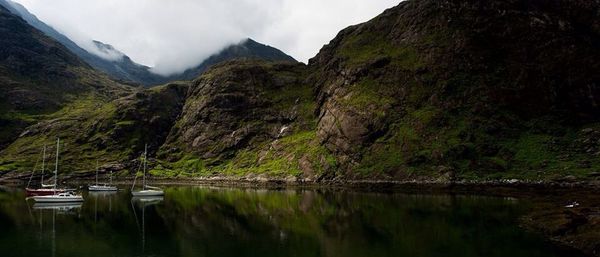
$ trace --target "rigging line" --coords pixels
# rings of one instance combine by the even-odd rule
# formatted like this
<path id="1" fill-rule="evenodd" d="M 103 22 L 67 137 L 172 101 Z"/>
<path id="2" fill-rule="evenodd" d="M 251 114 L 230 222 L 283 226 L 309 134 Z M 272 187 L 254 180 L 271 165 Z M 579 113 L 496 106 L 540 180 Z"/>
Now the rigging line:
<path id="1" fill-rule="evenodd" d="M 39 157 L 38 155 L 38 158 L 35 163 L 32 171 L 31 175 L 27 184 L 27 188 L 29 188 L 32 180 L 35 173 L 35 171 L 39 162 L 39 158 L 40 160 L 41 156 L 43 153 L 41 153 Z M 43 175 L 43 170 L 42 173 Z"/>
<path id="2" fill-rule="evenodd" d="M 133 191 L 136 183 L 137 177 L 139 175 L 137 175 L 141 167 L 141 163 L 137 165 L 139 166 L 138 167 L 135 173 L 134 182 L 133 182 L 131 190 Z"/>
<path id="3" fill-rule="evenodd" d="M 136 212 L 134 203 L 134 199 L 131 199 L 131 205 L 134 215 L 136 222 L 136 224 L 139 232 L 140 229 L 140 225 L 138 219 L 137 213 Z"/>

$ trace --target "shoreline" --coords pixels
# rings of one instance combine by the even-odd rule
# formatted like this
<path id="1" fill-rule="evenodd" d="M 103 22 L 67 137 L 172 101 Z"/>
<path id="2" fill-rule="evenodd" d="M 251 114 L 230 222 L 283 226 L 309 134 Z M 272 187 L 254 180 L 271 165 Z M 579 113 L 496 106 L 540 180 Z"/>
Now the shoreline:
<path id="1" fill-rule="evenodd" d="M 502 196 L 518 197 L 542 195 L 551 192 L 555 197 L 557 192 L 563 193 L 570 192 L 581 192 L 585 190 L 590 190 L 600 192 L 600 180 L 594 181 L 561 182 L 551 181 L 534 181 L 510 179 L 494 180 L 472 180 L 450 181 L 428 180 L 346 180 L 342 179 L 322 181 L 305 181 L 273 178 L 223 177 L 170 178 L 153 177 L 145 179 L 150 184 L 166 186 L 207 186 L 265 189 L 315 189 L 338 190 L 347 190 L 367 192 L 400 193 L 450 193 L 477 194 L 493 196 Z M 81 186 L 95 184 L 95 179 L 87 175 L 67 177 L 63 179 L 63 184 L 68 184 Z M 4 179 L 0 178 L 0 185 L 26 186 L 28 179 Z M 114 179 L 112 184 L 122 186 L 126 185 L 130 186 L 133 182 L 133 177 Z"/>
<path id="2" fill-rule="evenodd" d="M 409 180 L 347 180 L 343 179 L 316 181 L 310 180 L 297 180 L 257 177 L 252 178 L 244 177 L 222 177 L 173 178 L 154 177 L 145 179 L 149 184 L 168 186 L 208 186 L 227 187 L 273 189 L 333 189 L 391 193 L 395 192 L 422 193 L 456 193 L 479 194 L 503 196 L 533 196 L 551 192 L 580 192 L 584 190 L 590 190 L 600 192 L 600 180 L 560 182 L 554 181 L 535 181 L 511 179 L 491 180 L 472 180 L 446 181 L 419 179 Z M 62 183 L 81 186 L 95 184 L 95 180 L 89 174 L 65 177 Z M 0 178 L 0 185 L 26 186 L 28 179 L 18 178 Z M 131 185 L 134 179 L 133 177 L 113 179 L 113 185 Z"/>
<path id="3" fill-rule="evenodd" d="M 600 256 L 600 193 L 600 181 L 572 182 L 537 181 L 501 180 L 475 181 L 444 181 L 422 180 L 391 181 L 385 180 L 344 180 L 322 181 L 294 181 L 283 179 L 214 177 L 210 178 L 152 178 L 147 180 L 150 184 L 166 186 L 199 186 L 232 187 L 250 189 L 264 189 L 279 190 L 283 189 L 332 190 L 383 193 L 406 193 L 482 195 L 500 197 L 513 197 L 530 201 L 536 206 L 518 220 L 519 224 L 525 229 L 539 234 L 560 247 L 565 247 L 576 250 L 587 256 Z M 86 176 L 64 178 L 65 184 L 84 185 L 93 184 L 96 180 Z M 28 180 L 16 179 L 9 180 L 0 178 L 0 184 L 22 187 L 26 184 Z M 134 179 L 130 177 L 123 179 L 117 179 L 113 181 L 115 185 L 131 185 Z M 565 203 L 578 202 L 579 206 L 572 208 L 566 208 Z"/>

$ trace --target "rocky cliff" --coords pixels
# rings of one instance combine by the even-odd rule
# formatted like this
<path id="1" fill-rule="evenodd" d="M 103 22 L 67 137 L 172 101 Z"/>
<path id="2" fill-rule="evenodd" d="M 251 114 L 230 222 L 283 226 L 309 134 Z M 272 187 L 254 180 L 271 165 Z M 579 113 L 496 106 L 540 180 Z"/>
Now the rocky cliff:
<path id="1" fill-rule="evenodd" d="M 378 174 L 385 178 L 403 179 L 422 176 L 471 177 L 484 177 L 507 173 L 514 176 L 532 178 L 574 173 L 582 175 L 593 170 L 588 167 L 597 165 L 597 146 L 588 154 L 586 148 L 573 143 L 578 139 L 587 140 L 580 128 L 596 131 L 599 114 L 600 48 L 598 2 L 590 1 L 406 1 L 367 23 L 345 29 L 311 61 L 310 66 L 317 71 L 312 77 L 316 82 L 319 118 L 317 133 L 322 143 L 337 156 L 346 175 L 357 176 Z"/>

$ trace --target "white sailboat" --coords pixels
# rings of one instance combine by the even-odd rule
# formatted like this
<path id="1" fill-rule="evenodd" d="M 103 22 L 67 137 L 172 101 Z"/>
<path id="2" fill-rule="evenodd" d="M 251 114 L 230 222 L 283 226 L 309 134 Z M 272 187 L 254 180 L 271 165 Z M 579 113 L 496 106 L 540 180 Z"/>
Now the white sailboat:
<path id="1" fill-rule="evenodd" d="M 46 155 L 46 146 L 44 145 L 42 153 L 42 157 L 41 178 L 41 187 L 39 188 L 34 188 L 30 187 L 35 171 L 35 167 L 36 165 L 37 167 L 37 162 L 34 166 L 34 170 L 32 173 L 26 188 L 26 192 L 28 196 L 52 195 L 56 193 L 62 193 L 66 191 L 63 189 L 55 189 L 54 185 L 50 185 L 44 184 L 45 165 Z"/>
<path id="2" fill-rule="evenodd" d="M 146 180 L 147 158 L 147 144 L 145 147 L 145 151 L 143 157 L 143 185 L 141 190 L 135 191 L 134 188 L 136 183 L 136 179 L 134 179 L 134 182 L 132 186 L 132 195 L 135 197 L 145 197 L 162 196 L 164 195 L 164 191 L 160 188 L 146 185 Z M 137 178 L 137 174 L 136 172 L 136 177 L 134 178 Z"/>
<path id="3" fill-rule="evenodd" d="M 54 175 L 54 184 L 53 186 L 54 194 L 50 195 L 36 196 L 32 197 L 35 202 L 42 203 L 58 203 L 79 202 L 85 201 L 81 195 L 77 195 L 71 191 L 62 192 L 58 193 L 56 189 L 57 183 L 58 164 L 60 139 L 57 139 L 56 157 Z"/>
<path id="4" fill-rule="evenodd" d="M 90 191 L 116 191 L 118 190 L 116 186 L 112 186 L 112 169 L 110 172 L 110 179 L 109 184 L 99 185 L 98 180 L 98 162 L 96 165 L 96 181 L 95 185 L 89 186 L 88 189 Z"/>

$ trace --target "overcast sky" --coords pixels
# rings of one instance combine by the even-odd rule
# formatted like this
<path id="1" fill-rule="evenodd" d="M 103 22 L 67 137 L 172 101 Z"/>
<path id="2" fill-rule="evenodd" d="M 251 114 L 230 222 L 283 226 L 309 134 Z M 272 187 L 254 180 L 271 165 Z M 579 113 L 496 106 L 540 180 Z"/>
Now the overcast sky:
<path id="1" fill-rule="evenodd" d="M 154 72 L 165 75 L 179 72 L 196 65 L 206 58 L 229 44 L 236 43 L 248 37 L 265 44 L 276 47 L 291 55 L 298 60 L 305 62 L 312 57 L 342 29 L 350 25 L 367 21 L 385 10 L 398 4 L 401 0 L 50 0 L 13 0 L 22 4 L 32 13 L 42 20 L 70 38 L 85 49 L 90 49 L 92 38 L 112 45 L 129 56 L 135 61 L 153 67 Z"/>

